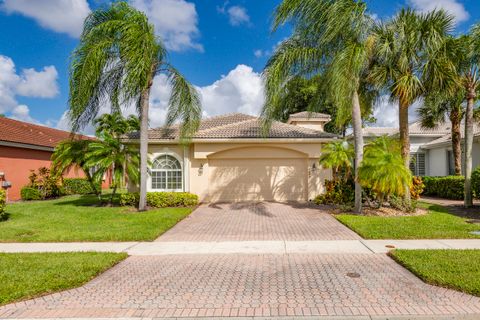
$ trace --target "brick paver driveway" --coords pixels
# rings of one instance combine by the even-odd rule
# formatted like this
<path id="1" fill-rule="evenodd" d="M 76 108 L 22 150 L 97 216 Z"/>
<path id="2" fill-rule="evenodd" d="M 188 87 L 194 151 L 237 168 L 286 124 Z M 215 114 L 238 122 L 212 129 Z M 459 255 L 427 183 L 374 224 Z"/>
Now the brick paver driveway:
<path id="1" fill-rule="evenodd" d="M 240 203 L 203 205 L 182 221 L 158 239 L 158 241 L 232 241 L 277 240 L 301 241 L 312 240 L 342 240 L 361 239 L 358 235 L 337 221 L 330 215 L 319 209 L 306 204 L 292 203 L 288 204 L 265 202 L 257 203 Z"/>
<path id="2" fill-rule="evenodd" d="M 295 254 L 291 255 L 204 255 L 131 257 L 83 287 L 0 308 L 0 318 L 19 317 L 27 318 L 38 317 L 189 317 L 214 316 L 338 315 L 457 314 L 480 313 L 480 299 L 464 294 L 427 285 L 383 254 L 316 255 L 312 254 Z"/>

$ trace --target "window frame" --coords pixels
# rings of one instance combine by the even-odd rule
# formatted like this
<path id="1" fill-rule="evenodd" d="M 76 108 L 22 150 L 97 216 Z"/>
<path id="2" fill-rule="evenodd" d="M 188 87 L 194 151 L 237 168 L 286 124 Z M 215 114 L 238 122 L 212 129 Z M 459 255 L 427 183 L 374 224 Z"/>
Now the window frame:
<path id="1" fill-rule="evenodd" d="M 150 186 L 149 186 L 152 191 L 179 192 L 183 191 L 184 176 L 182 162 L 177 157 L 173 155 L 168 153 L 163 154 L 159 155 L 154 158 L 150 167 Z M 158 166 L 160 166 L 160 162 L 163 158 L 176 166 L 174 168 L 164 167 L 156 167 L 156 162 L 158 162 Z M 168 188 L 172 185 L 169 182 L 171 178 L 174 182 L 178 188 Z M 162 180 L 163 178 L 164 182 L 160 181 L 154 181 L 158 179 Z M 177 178 L 172 177 L 176 172 Z M 154 177 L 159 173 L 161 175 L 158 177 Z M 158 184 L 164 184 L 160 186 L 160 189 Z M 177 179 L 179 174 L 179 180 Z M 166 188 L 161 188 L 163 186 Z M 161 177 L 162 173 L 163 177 Z"/>

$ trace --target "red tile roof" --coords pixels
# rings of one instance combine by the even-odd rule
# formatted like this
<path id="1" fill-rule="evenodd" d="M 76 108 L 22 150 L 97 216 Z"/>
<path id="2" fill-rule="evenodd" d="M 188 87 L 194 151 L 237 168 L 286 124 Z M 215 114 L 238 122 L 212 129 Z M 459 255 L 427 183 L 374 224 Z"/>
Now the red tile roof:
<path id="1" fill-rule="evenodd" d="M 4 117 L 0 117 L 0 141 L 32 145 L 53 148 L 61 141 L 71 138 L 71 132 L 60 130 L 11 119 Z M 93 139 L 89 137 L 81 135 L 76 135 L 75 138 L 86 139 Z"/>

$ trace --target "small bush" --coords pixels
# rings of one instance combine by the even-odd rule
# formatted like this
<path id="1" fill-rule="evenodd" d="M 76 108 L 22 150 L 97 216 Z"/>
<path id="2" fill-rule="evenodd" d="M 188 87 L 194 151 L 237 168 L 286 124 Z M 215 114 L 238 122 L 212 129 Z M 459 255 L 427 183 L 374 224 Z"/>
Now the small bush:
<path id="1" fill-rule="evenodd" d="M 96 184 L 95 186 L 96 190 L 92 187 L 92 185 L 87 179 L 81 178 L 65 178 L 63 181 L 63 186 L 65 194 L 69 195 L 76 194 L 82 195 L 87 194 L 93 194 L 97 193 L 100 189 L 100 184 Z"/>
<path id="2" fill-rule="evenodd" d="M 415 212 L 417 208 L 417 202 L 416 200 L 412 198 L 409 202 L 406 202 L 404 197 L 390 196 L 389 199 L 389 203 L 391 207 L 404 212 L 411 213 Z"/>
<path id="3" fill-rule="evenodd" d="M 0 190 L 0 221 L 6 220 L 8 217 L 8 215 L 6 211 L 5 212 L 6 202 L 6 194 L 5 190 L 1 189 Z"/>
<path id="4" fill-rule="evenodd" d="M 322 204 L 327 205 L 351 205 L 354 201 L 354 186 L 353 181 L 333 180 L 325 180 L 325 192 L 319 195 L 314 199 L 314 203 L 318 205 Z"/>
<path id="5" fill-rule="evenodd" d="M 198 197 L 197 195 L 185 192 L 148 192 L 147 195 L 147 205 L 151 207 L 157 208 L 172 207 L 189 207 L 194 206 L 198 204 Z M 125 193 L 120 195 L 120 205 L 125 206 L 137 206 L 139 201 L 139 193 Z"/>
<path id="6" fill-rule="evenodd" d="M 41 200 L 42 198 L 41 194 L 39 189 L 37 188 L 26 186 L 21 189 L 21 199 L 25 201 L 36 200 Z"/>
<path id="7" fill-rule="evenodd" d="M 30 182 L 26 187 L 37 189 L 40 195 L 40 199 L 45 199 L 54 198 L 60 196 L 62 191 L 58 183 L 58 177 L 52 174 L 49 168 L 44 167 L 40 167 L 35 173 L 35 170 L 31 170 L 31 173 L 28 178 Z M 30 200 L 38 200 L 36 199 L 27 199 Z"/>
<path id="8" fill-rule="evenodd" d="M 479 197 L 480 199 L 480 166 L 479 166 L 472 172 L 471 181 L 472 189 L 474 197 L 478 199 Z"/>
<path id="9" fill-rule="evenodd" d="M 425 188 L 423 194 L 429 196 L 434 196 L 447 199 L 460 200 L 464 198 L 464 182 L 465 180 L 463 176 L 447 176 L 445 177 L 423 177 L 423 181 Z"/>
<path id="10" fill-rule="evenodd" d="M 423 192 L 425 187 L 422 177 L 416 176 L 414 176 L 412 180 L 412 185 L 410 191 L 411 199 L 414 200 L 418 200 Z"/>

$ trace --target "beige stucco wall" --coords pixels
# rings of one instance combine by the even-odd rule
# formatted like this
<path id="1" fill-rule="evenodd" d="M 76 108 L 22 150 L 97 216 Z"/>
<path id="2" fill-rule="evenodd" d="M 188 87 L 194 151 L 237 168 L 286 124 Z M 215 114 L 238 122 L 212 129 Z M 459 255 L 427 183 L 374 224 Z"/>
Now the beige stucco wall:
<path id="1" fill-rule="evenodd" d="M 198 195 L 203 202 L 214 198 L 208 191 L 219 192 L 215 188 L 215 184 L 221 185 L 222 181 L 216 181 L 215 173 L 218 177 L 218 167 L 232 166 L 230 170 L 234 176 L 240 170 L 249 171 L 247 179 L 242 182 L 265 173 L 260 169 L 268 166 L 269 170 L 274 170 L 277 175 L 287 175 L 294 171 L 293 176 L 298 180 L 290 180 L 290 185 L 279 186 L 280 182 L 289 180 L 277 177 L 272 182 L 273 187 L 288 190 L 293 190 L 301 183 L 307 200 L 312 199 L 323 191 L 324 180 L 331 177 L 331 170 L 324 170 L 317 164 L 321 153 L 321 143 L 194 143 L 188 146 L 183 146 L 171 144 L 150 144 L 148 149 L 152 160 L 163 154 L 168 154 L 176 157 L 184 169 L 184 190 Z M 296 195 L 291 199 L 279 196 L 277 200 L 298 200 Z M 151 190 L 151 181 L 149 176 L 147 183 L 149 192 Z M 233 180 L 230 185 L 235 185 Z M 225 179 L 224 184 L 229 183 Z"/>

